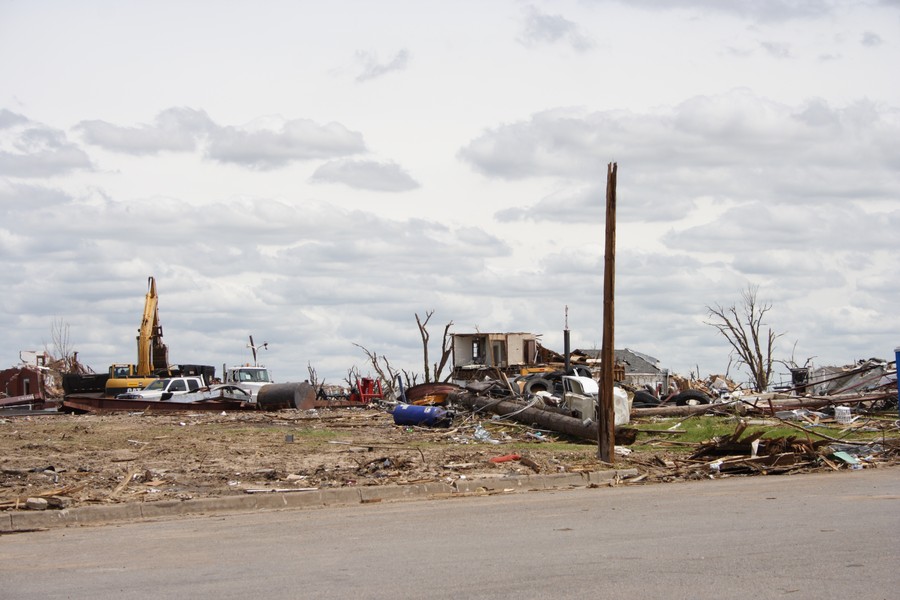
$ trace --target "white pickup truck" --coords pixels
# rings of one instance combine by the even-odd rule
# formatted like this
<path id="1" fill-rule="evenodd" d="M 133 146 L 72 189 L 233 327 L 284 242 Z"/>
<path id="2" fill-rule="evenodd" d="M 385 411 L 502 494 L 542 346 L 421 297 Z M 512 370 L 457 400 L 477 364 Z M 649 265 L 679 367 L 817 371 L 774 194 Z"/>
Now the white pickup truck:
<path id="1" fill-rule="evenodd" d="M 202 377 L 186 376 L 184 377 L 173 377 L 157 379 L 153 381 L 143 389 L 117 395 L 116 398 L 123 399 L 167 400 L 176 395 L 183 395 L 199 391 L 206 386 Z"/>

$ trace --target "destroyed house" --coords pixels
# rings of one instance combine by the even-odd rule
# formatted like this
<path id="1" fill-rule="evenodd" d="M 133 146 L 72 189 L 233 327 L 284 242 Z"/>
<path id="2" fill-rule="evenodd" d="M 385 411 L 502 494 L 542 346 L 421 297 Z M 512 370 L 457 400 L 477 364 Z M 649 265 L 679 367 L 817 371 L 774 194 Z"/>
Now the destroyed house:
<path id="1" fill-rule="evenodd" d="M 41 375 L 36 367 L 27 366 L 7 369 L 0 372 L 0 397 L 18 397 L 32 395 L 39 395 L 41 392 Z"/>
<path id="2" fill-rule="evenodd" d="M 636 388 L 649 386 L 655 389 L 661 385 L 663 390 L 668 388 L 668 370 L 660 369 L 658 359 L 631 349 L 615 349 L 614 354 L 617 369 L 616 370 L 615 379 Z M 599 375 L 601 349 L 576 349 L 571 354 L 574 362 L 585 362 L 595 374 Z"/>
<path id="3" fill-rule="evenodd" d="M 465 334 L 452 334 L 452 356 L 454 379 L 466 380 L 480 377 L 486 373 L 500 371 L 507 374 L 517 373 L 524 366 L 540 364 L 543 350 L 538 342 L 538 336 L 530 333 L 469 333 Z"/>

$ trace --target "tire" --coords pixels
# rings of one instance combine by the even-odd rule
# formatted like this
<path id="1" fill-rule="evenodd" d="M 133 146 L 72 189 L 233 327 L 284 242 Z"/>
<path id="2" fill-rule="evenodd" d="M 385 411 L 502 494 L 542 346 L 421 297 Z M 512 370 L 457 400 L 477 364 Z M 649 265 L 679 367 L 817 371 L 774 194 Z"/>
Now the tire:
<path id="1" fill-rule="evenodd" d="M 587 377 L 591 378 L 592 376 L 590 369 L 587 366 L 577 365 L 569 368 L 568 376 L 569 375 Z"/>
<path id="2" fill-rule="evenodd" d="M 654 407 L 659 406 L 660 400 L 648 392 L 640 390 L 634 393 L 633 403 L 633 407 L 640 408 Z"/>
<path id="3" fill-rule="evenodd" d="M 530 394 L 541 391 L 553 392 L 554 386 L 550 380 L 539 377 L 537 378 L 532 378 L 527 381 L 524 387 L 524 392 Z"/>
<path id="4" fill-rule="evenodd" d="M 698 390 L 688 390 L 679 393 L 672 398 L 676 406 L 681 406 L 701 404 L 710 404 L 711 400 L 706 394 Z"/>

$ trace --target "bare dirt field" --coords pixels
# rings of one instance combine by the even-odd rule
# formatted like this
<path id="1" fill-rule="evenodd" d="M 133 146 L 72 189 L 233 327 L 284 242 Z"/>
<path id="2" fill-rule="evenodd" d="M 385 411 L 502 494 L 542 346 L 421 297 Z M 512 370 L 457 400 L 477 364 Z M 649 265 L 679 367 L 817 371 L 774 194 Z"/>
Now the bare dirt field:
<path id="1" fill-rule="evenodd" d="M 450 428 L 399 427 L 385 408 L 326 409 L 317 411 L 60 414 L 0 417 L 0 510 L 24 508 L 28 498 L 44 498 L 50 508 L 123 502 L 148 502 L 294 490 L 443 481 L 449 483 L 462 478 L 549 474 L 610 469 L 610 466 L 597 459 L 597 444 L 556 438 L 553 434 L 512 422 L 458 417 Z M 710 459 L 688 460 L 683 446 L 665 436 L 655 443 L 642 434 L 644 441 L 629 456 L 616 456 L 615 468 L 636 468 L 640 476 L 630 481 L 651 482 L 724 475 L 724 466 L 739 466 L 743 474 L 758 468 L 742 460 L 724 465 L 723 471 L 710 472 Z M 790 460 L 780 471 L 849 468 L 848 464 L 788 452 Z"/>
<path id="2" fill-rule="evenodd" d="M 596 445 L 558 442 L 515 424 L 487 425 L 496 444 L 474 438 L 475 423 L 436 429 L 396 426 L 386 410 L 373 408 L 309 411 L 149 414 L 58 415 L 0 418 L 0 509 L 19 508 L 27 497 L 45 497 L 53 505 L 74 506 L 82 504 L 198 498 L 281 490 L 446 481 L 466 477 L 582 471 L 600 468 Z M 501 462 L 489 461 L 512 453 L 520 458 Z"/>

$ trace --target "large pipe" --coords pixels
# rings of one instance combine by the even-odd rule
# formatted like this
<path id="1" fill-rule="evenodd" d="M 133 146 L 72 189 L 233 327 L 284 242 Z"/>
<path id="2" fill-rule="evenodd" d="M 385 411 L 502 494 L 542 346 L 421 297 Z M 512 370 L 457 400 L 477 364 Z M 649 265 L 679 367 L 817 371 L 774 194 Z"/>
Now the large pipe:
<path id="1" fill-rule="evenodd" d="M 261 387 L 257 395 L 257 404 L 260 409 L 273 410 L 292 408 L 304 410 L 315 407 L 315 389 L 310 383 L 302 382 L 300 383 L 290 383 L 268 384 Z"/>

